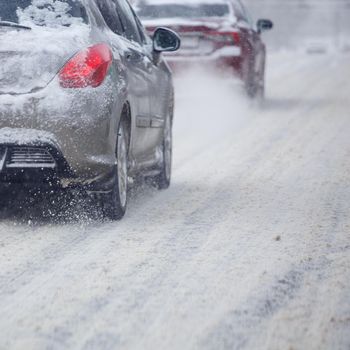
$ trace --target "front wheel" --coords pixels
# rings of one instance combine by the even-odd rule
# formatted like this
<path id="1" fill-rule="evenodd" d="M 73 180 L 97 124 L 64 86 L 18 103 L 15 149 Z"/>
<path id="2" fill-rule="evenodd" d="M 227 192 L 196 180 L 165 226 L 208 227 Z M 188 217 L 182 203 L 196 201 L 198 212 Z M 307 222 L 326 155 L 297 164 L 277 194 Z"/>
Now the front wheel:
<path id="1" fill-rule="evenodd" d="M 172 162 L 173 145 L 172 130 L 172 119 L 169 115 L 165 122 L 163 134 L 162 151 L 162 159 L 161 170 L 159 174 L 153 179 L 158 189 L 162 190 L 169 188 L 171 182 Z"/>
<path id="2" fill-rule="evenodd" d="M 260 71 L 256 72 L 254 68 L 254 64 L 249 62 L 250 61 L 245 61 L 243 68 L 243 78 L 245 90 L 248 97 L 259 102 L 263 101 L 265 97 L 265 64 L 263 64 Z"/>
<path id="3" fill-rule="evenodd" d="M 263 106 L 263 104 L 265 100 L 265 83 L 263 78 L 258 84 L 256 93 L 254 98 L 257 102 L 259 106 Z"/>
<path id="4" fill-rule="evenodd" d="M 129 131 L 125 122 L 121 120 L 118 132 L 117 145 L 117 165 L 113 173 L 113 189 L 108 193 L 102 195 L 103 208 L 105 217 L 111 220 L 120 220 L 125 215 L 127 204 L 128 180 L 128 160 L 129 138 Z"/>
<path id="5" fill-rule="evenodd" d="M 8 197 L 8 193 L 0 187 L 0 211 L 2 211 L 8 204 L 9 199 Z"/>

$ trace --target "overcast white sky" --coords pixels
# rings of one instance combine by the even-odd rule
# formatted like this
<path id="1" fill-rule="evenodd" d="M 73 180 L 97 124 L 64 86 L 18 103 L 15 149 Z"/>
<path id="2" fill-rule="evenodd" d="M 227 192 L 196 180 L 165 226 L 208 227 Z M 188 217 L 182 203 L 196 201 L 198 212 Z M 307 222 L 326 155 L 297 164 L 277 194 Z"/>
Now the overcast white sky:
<path id="1" fill-rule="evenodd" d="M 272 46 L 297 45 L 302 42 L 311 38 L 323 38 L 330 41 L 336 41 L 350 36 L 350 0 L 243 0 L 251 10 L 255 19 L 262 17 L 271 18 L 275 23 L 275 30 L 265 35 L 265 40 Z"/>

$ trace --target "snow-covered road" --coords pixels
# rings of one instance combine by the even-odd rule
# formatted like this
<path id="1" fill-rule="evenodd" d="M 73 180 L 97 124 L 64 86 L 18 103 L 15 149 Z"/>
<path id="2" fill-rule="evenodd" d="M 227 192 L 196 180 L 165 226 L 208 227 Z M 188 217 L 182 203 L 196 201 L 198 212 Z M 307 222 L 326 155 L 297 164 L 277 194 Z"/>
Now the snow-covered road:
<path id="1" fill-rule="evenodd" d="M 350 60 L 349 56 L 308 56 L 284 53 L 271 55 L 269 60 L 267 102 L 262 110 L 250 105 L 227 81 L 196 74 L 177 81 L 176 145 L 173 184 L 168 191 L 160 192 L 144 187 L 133 195 L 126 218 L 118 223 L 103 223 L 91 220 L 57 224 L 46 220 L 34 224 L 26 222 L 27 211 L 21 210 L 14 216 L 4 214 L 0 224 L 0 349 L 182 349 L 350 349 Z"/>

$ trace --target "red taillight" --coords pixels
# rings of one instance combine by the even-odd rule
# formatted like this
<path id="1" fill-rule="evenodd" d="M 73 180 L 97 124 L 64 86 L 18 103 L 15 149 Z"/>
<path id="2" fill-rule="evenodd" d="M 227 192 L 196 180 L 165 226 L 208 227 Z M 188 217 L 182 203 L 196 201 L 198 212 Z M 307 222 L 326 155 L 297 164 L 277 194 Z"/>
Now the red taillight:
<path id="1" fill-rule="evenodd" d="M 102 84 L 107 74 L 113 58 L 111 50 L 108 45 L 101 43 L 103 44 L 97 44 L 78 53 L 68 61 L 59 73 L 59 79 L 61 87 L 66 88 L 82 88 L 90 86 L 96 88 Z"/>
<path id="2" fill-rule="evenodd" d="M 233 36 L 235 44 L 237 45 L 240 44 L 240 34 L 237 32 L 232 32 L 231 35 Z"/>

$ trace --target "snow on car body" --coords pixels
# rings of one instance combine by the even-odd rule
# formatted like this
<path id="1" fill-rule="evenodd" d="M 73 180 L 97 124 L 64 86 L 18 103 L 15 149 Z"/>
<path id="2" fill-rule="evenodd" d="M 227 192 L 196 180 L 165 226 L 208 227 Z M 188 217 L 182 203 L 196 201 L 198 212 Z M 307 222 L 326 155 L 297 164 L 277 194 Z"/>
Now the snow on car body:
<path id="1" fill-rule="evenodd" d="M 0 73 L 0 186 L 11 186 L 15 183 L 68 187 L 78 185 L 102 195 L 106 214 L 112 218 L 119 218 L 125 214 L 128 177 L 140 173 L 155 176 L 162 188 L 170 184 L 171 146 L 170 142 L 173 101 L 173 90 L 171 74 L 160 56 L 162 42 L 157 42 L 157 51 L 153 50 L 152 44 L 129 5 L 126 1 L 102 0 L 14 0 L 0 3 L 1 68 Z M 162 29 L 157 32 L 172 40 L 174 50 L 180 45 L 174 33 Z"/>

